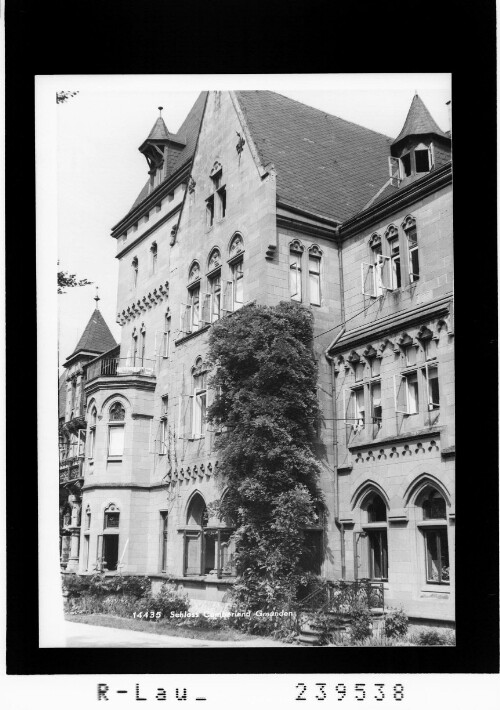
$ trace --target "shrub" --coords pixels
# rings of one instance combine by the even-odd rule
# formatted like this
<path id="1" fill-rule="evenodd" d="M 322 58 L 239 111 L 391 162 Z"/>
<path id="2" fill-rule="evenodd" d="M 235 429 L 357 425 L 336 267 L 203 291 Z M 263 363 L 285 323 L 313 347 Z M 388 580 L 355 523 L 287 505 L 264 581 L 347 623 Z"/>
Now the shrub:
<path id="1" fill-rule="evenodd" d="M 388 637 L 398 637 L 406 635 L 408 628 L 408 618 L 406 614 L 402 609 L 398 609 L 386 616 L 385 621 L 385 635 Z"/>
<path id="2" fill-rule="evenodd" d="M 358 641 L 369 637 L 372 633 L 371 614 L 369 608 L 362 602 L 357 601 L 352 604 L 350 614 L 351 618 L 350 637 L 351 641 Z"/>
<path id="3" fill-rule="evenodd" d="M 133 612 L 138 610 L 137 598 L 130 596 L 119 596 L 113 595 L 100 600 L 101 608 L 101 613 L 130 618 L 133 614 Z"/>
<path id="4" fill-rule="evenodd" d="M 62 580 L 63 588 L 66 591 L 68 599 L 77 598 L 85 594 L 89 594 L 95 597 L 101 597 L 113 594 L 119 594 L 136 598 L 147 596 L 151 588 L 151 583 L 148 577 L 136 576 L 124 576 L 120 575 L 112 576 L 106 576 L 101 573 L 96 573 L 91 575 L 64 575 Z"/>
<path id="5" fill-rule="evenodd" d="M 415 640 L 418 646 L 424 646 L 449 645 L 455 645 L 455 636 L 453 632 L 449 631 L 445 631 L 442 633 L 436 630 L 423 630 L 417 635 Z"/>
<path id="6" fill-rule="evenodd" d="M 185 594 L 179 593 L 171 584 L 163 583 L 160 591 L 155 594 L 150 594 L 142 600 L 141 605 L 149 611 L 160 612 L 162 618 L 170 618 L 170 613 L 187 612 L 189 609 L 189 597 Z"/>

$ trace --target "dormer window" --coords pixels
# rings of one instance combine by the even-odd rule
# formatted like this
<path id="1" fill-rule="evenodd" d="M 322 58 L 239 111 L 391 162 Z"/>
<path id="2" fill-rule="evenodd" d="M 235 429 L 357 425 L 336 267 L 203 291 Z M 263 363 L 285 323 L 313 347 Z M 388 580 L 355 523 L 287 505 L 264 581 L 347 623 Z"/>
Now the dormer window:
<path id="1" fill-rule="evenodd" d="M 401 172 L 401 176 L 402 178 L 411 176 L 411 153 L 409 152 L 401 157 L 400 161 L 402 169 Z"/>

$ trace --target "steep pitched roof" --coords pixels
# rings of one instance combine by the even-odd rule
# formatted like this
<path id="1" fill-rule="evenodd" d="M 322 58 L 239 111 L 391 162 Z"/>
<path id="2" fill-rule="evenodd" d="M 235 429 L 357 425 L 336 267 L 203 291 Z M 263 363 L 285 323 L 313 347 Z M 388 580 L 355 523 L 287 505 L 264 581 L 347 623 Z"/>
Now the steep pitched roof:
<path id="1" fill-rule="evenodd" d="M 102 353 L 116 346 L 117 344 L 100 311 L 96 308 L 91 316 L 83 333 L 73 353 L 66 359 L 68 360 L 74 357 L 77 353 L 82 351 L 89 352 L 94 352 L 98 354 Z"/>
<path id="2" fill-rule="evenodd" d="M 428 110 L 421 98 L 415 93 L 403 127 L 400 133 L 392 143 L 393 146 L 408 136 L 413 135 L 435 134 L 442 137 L 449 139 L 449 135 L 442 131 L 437 124 Z"/>
<path id="3" fill-rule="evenodd" d="M 148 140 L 163 140 L 168 138 L 168 130 L 164 121 L 160 115 L 156 121 L 148 137 Z"/>
<path id="4" fill-rule="evenodd" d="M 196 145 L 208 92 L 201 92 L 176 135 L 181 136 L 185 139 L 186 145 L 180 152 L 176 160 L 169 168 L 169 177 L 176 170 L 181 168 L 192 159 Z M 168 138 L 169 134 L 163 119 L 158 118 L 149 136 L 149 139 L 158 138 Z M 148 180 L 128 212 L 132 212 L 149 194 L 149 180 Z M 163 130 L 159 125 L 160 119 L 165 129 L 167 136 L 153 135 L 158 126 L 158 131 Z"/>
<path id="5" fill-rule="evenodd" d="M 263 164 L 273 163 L 277 173 L 277 195 L 283 202 L 299 208 L 341 221 L 361 210 L 388 178 L 387 158 L 390 152 L 390 138 L 379 133 L 272 92 L 266 91 L 236 91 L 237 97 Z"/>

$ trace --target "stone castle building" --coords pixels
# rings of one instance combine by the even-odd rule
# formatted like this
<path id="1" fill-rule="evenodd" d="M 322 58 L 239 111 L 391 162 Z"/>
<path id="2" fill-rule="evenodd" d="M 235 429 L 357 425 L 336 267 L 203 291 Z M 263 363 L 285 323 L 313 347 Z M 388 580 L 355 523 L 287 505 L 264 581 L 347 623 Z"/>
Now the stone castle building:
<path id="1" fill-rule="evenodd" d="M 234 579 L 230 528 L 207 513 L 207 504 L 225 494 L 217 475 L 216 433 L 207 426 L 204 413 L 211 400 L 205 364 L 210 325 L 250 302 L 272 305 L 291 298 L 314 312 L 314 348 L 319 368 L 318 395 L 322 414 L 316 445 L 327 509 L 315 536 L 318 556 L 310 565 L 328 579 L 368 578 L 384 583 L 386 605 L 403 606 L 414 619 L 453 622 L 454 440 L 451 139 L 437 125 L 417 95 L 396 140 L 271 92 L 202 92 L 176 135 L 169 132 L 161 114 L 140 149 L 148 163 L 148 180 L 131 209 L 112 230 L 119 262 L 118 321 L 123 328 L 118 352 L 105 352 L 84 367 L 87 429 L 82 489 L 79 570 L 83 574 L 98 569 L 151 576 L 156 584 L 168 575 L 195 599 L 221 601 Z"/>

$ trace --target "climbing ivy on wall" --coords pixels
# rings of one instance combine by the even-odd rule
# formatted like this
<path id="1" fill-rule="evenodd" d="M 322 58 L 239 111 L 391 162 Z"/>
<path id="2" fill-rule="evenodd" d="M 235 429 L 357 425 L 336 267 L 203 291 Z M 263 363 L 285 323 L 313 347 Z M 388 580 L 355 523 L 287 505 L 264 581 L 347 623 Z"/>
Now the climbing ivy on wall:
<path id="1" fill-rule="evenodd" d="M 208 357 L 212 372 L 210 384 L 216 394 L 207 416 L 214 429 L 223 431 L 215 437 L 218 456 L 218 471 L 227 492 L 219 503 L 219 515 L 234 521 L 238 578 L 232 592 L 235 603 L 246 610 L 282 609 L 296 598 L 298 587 L 307 579 L 303 563 L 307 550 L 303 529 L 318 523 L 313 507 L 320 498 L 318 486 L 319 466 L 312 450 L 318 413 L 316 393 L 317 367 L 312 350 L 312 313 L 296 303 L 282 302 L 276 307 L 249 305 L 217 322 L 211 330 Z"/>

